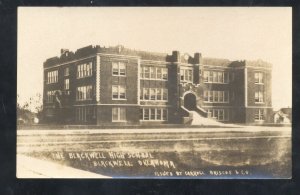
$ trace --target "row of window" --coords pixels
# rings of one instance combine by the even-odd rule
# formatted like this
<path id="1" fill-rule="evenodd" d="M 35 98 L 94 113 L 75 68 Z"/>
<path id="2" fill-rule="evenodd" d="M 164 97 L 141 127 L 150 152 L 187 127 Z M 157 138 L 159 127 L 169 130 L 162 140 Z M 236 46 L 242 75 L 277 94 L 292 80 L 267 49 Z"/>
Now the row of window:
<path id="1" fill-rule="evenodd" d="M 167 121 L 168 115 L 167 109 L 163 108 L 144 108 L 140 109 L 140 120 L 153 121 Z"/>
<path id="2" fill-rule="evenodd" d="M 191 69 L 180 69 L 180 80 L 184 82 L 193 82 L 193 70 Z"/>
<path id="3" fill-rule="evenodd" d="M 92 119 L 96 119 L 96 107 L 79 107 L 77 108 L 76 109 L 76 120 L 80 122 L 88 122 L 92 120 Z"/>
<path id="4" fill-rule="evenodd" d="M 229 111 L 226 109 L 208 109 L 207 111 L 209 119 L 210 118 L 211 118 L 215 119 L 219 121 L 228 121 L 229 119 Z"/>
<path id="5" fill-rule="evenodd" d="M 87 85 L 89 86 L 85 86 L 77 87 L 76 94 L 76 100 L 91 100 L 93 95 L 92 85 Z"/>
<path id="6" fill-rule="evenodd" d="M 81 64 L 77 66 L 77 78 L 82 78 L 92 76 L 92 62 L 88 62 L 88 63 Z"/>
<path id="7" fill-rule="evenodd" d="M 51 71 L 47 73 L 47 82 L 48 84 L 53 83 L 57 83 L 58 81 L 58 70 L 54 70 L 56 71 Z"/>
<path id="8" fill-rule="evenodd" d="M 217 103 L 229 103 L 229 92 L 227 91 L 204 91 L 204 102 Z"/>
<path id="9" fill-rule="evenodd" d="M 140 94 L 140 99 L 143 100 L 163 100 L 167 101 L 168 99 L 168 89 L 164 88 L 142 88 Z"/>
<path id="10" fill-rule="evenodd" d="M 154 67 L 146 66 L 142 66 L 140 72 L 140 78 L 143 79 L 160 80 L 168 80 L 168 69 L 163 67 Z"/>
<path id="11" fill-rule="evenodd" d="M 140 109 L 140 120 L 151 121 L 167 121 L 168 119 L 168 113 L 166 108 L 144 108 Z M 76 108 L 76 120 L 80 122 L 87 122 L 92 120 L 90 119 L 95 119 L 96 117 L 96 107 L 80 107 Z M 112 110 L 112 122 L 125 122 L 127 121 L 126 116 L 126 108 L 124 107 L 113 107 Z"/>
<path id="12" fill-rule="evenodd" d="M 209 119 L 210 118 L 211 118 L 215 119 L 219 121 L 228 121 L 229 119 L 229 110 L 225 109 L 208 109 L 207 111 Z M 264 121 L 265 119 L 264 109 L 256 109 L 255 112 L 255 117 L 254 115 L 256 121 Z"/>
<path id="13" fill-rule="evenodd" d="M 55 94 L 55 91 L 47 91 L 47 100 L 46 98 L 47 103 L 53 103 L 53 99 Z"/>
<path id="14" fill-rule="evenodd" d="M 142 66 L 140 75 L 142 79 L 147 79 L 168 80 L 168 72 L 167 68 L 158 67 Z M 229 83 L 229 73 L 221 71 L 204 71 L 204 83 Z M 81 64 L 77 66 L 77 78 L 82 78 L 92 76 L 92 61 L 87 63 Z M 126 76 L 126 66 L 124 62 L 112 62 L 112 75 L 119 76 Z M 193 69 L 180 69 L 180 77 L 181 81 L 192 82 L 193 78 Z M 58 72 L 56 69 L 55 71 L 51 71 L 47 73 L 47 83 L 58 83 Z M 264 84 L 264 76 L 262 72 L 255 72 L 255 84 Z M 64 69 L 64 76 L 69 76 L 69 67 Z M 230 73 L 230 80 L 233 81 L 234 79 L 234 73 Z"/>
<path id="15" fill-rule="evenodd" d="M 204 71 L 203 74 L 204 78 L 204 82 L 207 83 L 229 83 L 229 72 L 217 71 Z M 231 79 L 233 82 L 234 78 L 234 73 L 231 73 Z"/>

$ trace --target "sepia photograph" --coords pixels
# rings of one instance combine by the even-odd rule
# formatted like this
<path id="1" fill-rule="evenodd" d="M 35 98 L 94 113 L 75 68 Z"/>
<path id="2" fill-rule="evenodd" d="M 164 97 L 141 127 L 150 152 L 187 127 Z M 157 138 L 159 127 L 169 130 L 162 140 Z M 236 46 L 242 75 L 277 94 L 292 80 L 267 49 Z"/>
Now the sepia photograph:
<path id="1" fill-rule="evenodd" d="M 17 130 L 16 178 L 121 178 L 186 179 L 292 179 L 292 7 L 286 7 L 23 7 L 18 7 L 17 36 Z"/>

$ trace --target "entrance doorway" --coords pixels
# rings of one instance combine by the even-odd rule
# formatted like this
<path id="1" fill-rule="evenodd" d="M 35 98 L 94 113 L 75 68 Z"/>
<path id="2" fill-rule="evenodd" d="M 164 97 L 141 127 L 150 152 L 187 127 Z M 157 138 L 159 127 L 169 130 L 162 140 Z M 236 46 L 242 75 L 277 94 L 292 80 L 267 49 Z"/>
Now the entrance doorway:
<path id="1" fill-rule="evenodd" d="M 196 110 L 196 103 L 197 105 L 196 100 L 196 96 L 194 94 L 190 93 L 189 93 L 185 95 L 184 98 L 184 106 L 186 109 L 191 111 L 192 110 Z"/>

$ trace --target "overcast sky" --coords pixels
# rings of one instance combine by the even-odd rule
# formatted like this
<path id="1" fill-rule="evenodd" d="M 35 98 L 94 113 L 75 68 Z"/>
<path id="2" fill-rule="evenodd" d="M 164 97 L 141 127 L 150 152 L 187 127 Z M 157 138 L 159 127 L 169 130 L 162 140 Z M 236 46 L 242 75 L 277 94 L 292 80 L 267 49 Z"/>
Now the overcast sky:
<path id="1" fill-rule="evenodd" d="M 26 101 L 37 93 L 42 93 L 43 87 L 43 63 L 47 58 L 58 56 L 62 47 L 75 51 L 79 48 L 90 45 L 113 46 L 120 44 L 128 48 L 158 52 L 170 53 L 174 50 L 193 55 L 194 52 L 200 52 L 205 57 L 211 57 L 226 58 L 232 60 L 251 60 L 260 59 L 273 63 L 272 100 L 275 109 L 292 105 L 292 13 L 291 8 L 227 8 L 178 8 L 68 8 L 37 8 L 23 7 L 18 9 L 18 81 L 17 92 L 20 96 L 20 103 Z"/>

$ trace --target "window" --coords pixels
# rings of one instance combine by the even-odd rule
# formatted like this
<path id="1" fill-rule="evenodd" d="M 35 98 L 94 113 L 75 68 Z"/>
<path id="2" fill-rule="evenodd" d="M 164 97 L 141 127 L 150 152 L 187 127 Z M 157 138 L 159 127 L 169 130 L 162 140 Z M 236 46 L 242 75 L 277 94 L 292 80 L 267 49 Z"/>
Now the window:
<path id="1" fill-rule="evenodd" d="M 193 78 L 193 70 L 191 69 L 181 69 L 180 72 L 180 77 L 181 81 L 188 82 L 192 82 Z"/>
<path id="2" fill-rule="evenodd" d="M 47 82 L 48 84 L 53 83 L 57 83 L 58 81 L 58 70 L 56 70 L 54 71 L 48 72 L 47 75 Z"/>
<path id="3" fill-rule="evenodd" d="M 125 122 L 126 120 L 126 109 L 122 107 L 116 107 L 112 108 L 112 121 L 115 122 Z"/>
<path id="4" fill-rule="evenodd" d="M 66 67 L 64 70 L 64 76 L 69 76 L 69 67 Z"/>
<path id="5" fill-rule="evenodd" d="M 161 100 L 162 98 L 162 90 L 164 89 L 158 88 L 156 90 L 156 98 L 157 100 Z"/>
<path id="6" fill-rule="evenodd" d="M 141 71 L 140 75 L 141 79 L 159 80 L 167 80 L 168 77 L 167 68 L 157 67 L 143 66 L 142 68 L 141 66 Z"/>
<path id="7" fill-rule="evenodd" d="M 53 99 L 54 97 L 55 91 L 47 91 L 47 103 L 53 103 Z"/>
<path id="8" fill-rule="evenodd" d="M 164 80 L 168 80 L 168 69 L 166 68 L 162 68 L 162 79 Z"/>
<path id="9" fill-rule="evenodd" d="M 218 78 L 217 82 L 219 83 L 223 83 L 224 79 L 223 81 L 224 77 L 223 79 L 224 74 L 221 73 L 223 72 L 218 72 L 217 75 L 218 73 Z"/>
<path id="10" fill-rule="evenodd" d="M 76 100 L 80 101 L 83 100 L 91 100 L 92 98 L 93 93 L 92 92 L 92 86 L 90 85 L 86 86 L 77 87 L 76 96 Z"/>
<path id="11" fill-rule="evenodd" d="M 168 89 L 162 88 L 142 88 L 140 97 L 142 101 L 143 100 L 164 100 L 164 101 L 168 100 Z"/>
<path id="12" fill-rule="evenodd" d="M 126 74 L 126 66 L 124 62 L 113 62 L 112 65 L 112 74 L 115 76 L 125 76 Z"/>
<path id="13" fill-rule="evenodd" d="M 264 92 L 255 92 L 255 103 L 263 103 L 264 102 L 263 93 Z"/>
<path id="14" fill-rule="evenodd" d="M 144 100 L 149 100 L 150 89 L 149 88 L 145 88 L 143 89 L 144 95 Z"/>
<path id="15" fill-rule="evenodd" d="M 156 98 L 156 89 L 155 88 L 151 88 L 150 91 L 150 100 L 155 100 Z"/>
<path id="16" fill-rule="evenodd" d="M 81 64 L 77 66 L 77 78 L 82 78 L 92 76 L 92 62 L 87 63 Z"/>
<path id="17" fill-rule="evenodd" d="M 204 82 L 209 82 L 209 73 L 211 72 L 207 71 L 205 71 L 203 72 Z"/>
<path id="18" fill-rule="evenodd" d="M 263 73 L 261 72 L 255 72 L 255 84 L 263 84 Z"/>
<path id="19" fill-rule="evenodd" d="M 95 120 L 96 116 L 96 108 L 94 107 L 78 107 L 80 108 L 76 108 L 76 120 L 79 122 L 88 122 L 92 120 L 94 118 Z"/>
<path id="20" fill-rule="evenodd" d="M 206 91 L 205 89 L 204 94 L 204 102 L 223 103 L 228 103 L 229 101 L 229 92 L 227 91 Z"/>
<path id="21" fill-rule="evenodd" d="M 263 121 L 264 119 L 264 110 L 262 109 L 257 109 L 255 113 L 255 120 L 258 121 Z"/>
<path id="22" fill-rule="evenodd" d="M 162 112 L 161 114 L 162 110 L 160 109 L 156 109 L 156 120 L 162 120 Z"/>
<path id="23" fill-rule="evenodd" d="M 156 118 L 156 109 L 152 108 L 151 110 L 150 108 L 150 112 L 151 116 L 150 114 L 150 120 L 155 120 Z"/>
<path id="24" fill-rule="evenodd" d="M 213 72 L 213 83 L 217 83 L 218 81 L 218 80 L 217 76 L 218 72 Z"/>
<path id="25" fill-rule="evenodd" d="M 229 119 L 229 113 L 227 109 L 209 109 L 207 110 L 208 116 L 209 118 L 213 118 L 219 121 L 228 121 Z"/>
<path id="26" fill-rule="evenodd" d="M 229 74 L 228 72 L 220 71 L 204 71 L 203 75 L 204 73 L 203 80 L 204 78 L 204 83 L 222 83 L 224 84 L 229 83 Z"/>
<path id="27" fill-rule="evenodd" d="M 160 121 L 166 121 L 167 119 L 167 109 L 163 108 L 142 108 L 141 111 L 141 117 L 140 115 L 141 120 Z"/>
<path id="28" fill-rule="evenodd" d="M 146 79 L 149 79 L 150 77 L 150 67 L 144 67 L 144 75 Z"/>
<path id="29" fill-rule="evenodd" d="M 154 67 L 150 67 L 150 78 L 152 79 L 156 79 L 156 68 Z"/>
<path id="30" fill-rule="evenodd" d="M 157 79 L 162 79 L 162 69 L 161 68 L 157 68 L 156 71 L 156 75 Z"/>
<path id="31" fill-rule="evenodd" d="M 69 79 L 65 79 L 64 82 L 64 88 L 65 90 L 69 90 Z"/>
<path id="32" fill-rule="evenodd" d="M 126 88 L 125 86 L 117 85 L 113 85 L 112 88 L 112 99 L 126 99 Z"/>

